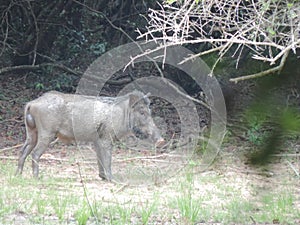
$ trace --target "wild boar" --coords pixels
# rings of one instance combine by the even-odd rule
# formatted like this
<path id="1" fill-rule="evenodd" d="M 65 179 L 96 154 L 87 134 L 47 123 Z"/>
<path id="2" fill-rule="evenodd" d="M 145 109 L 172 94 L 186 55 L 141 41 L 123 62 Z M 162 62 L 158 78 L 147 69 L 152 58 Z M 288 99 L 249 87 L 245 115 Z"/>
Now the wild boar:
<path id="1" fill-rule="evenodd" d="M 70 94 L 65 94 L 55 91 L 51 91 L 26 104 L 24 117 L 27 137 L 20 154 L 16 174 L 21 174 L 27 157 L 31 152 L 32 158 L 32 168 L 34 177 L 38 177 L 39 171 L 39 162 L 40 158 L 47 148 L 50 142 L 56 137 L 64 142 L 77 141 L 93 142 L 96 151 L 100 177 L 109 181 L 112 180 L 111 166 L 112 154 L 112 145 L 115 140 L 130 132 L 142 138 L 148 138 L 155 142 L 157 145 L 161 145 L 164 141 L 152 118 L 149 107 L 150 101 L 147 95 L 139 91 L 134 91 L 123 96 L 117 97 L 99 97 Z"/>

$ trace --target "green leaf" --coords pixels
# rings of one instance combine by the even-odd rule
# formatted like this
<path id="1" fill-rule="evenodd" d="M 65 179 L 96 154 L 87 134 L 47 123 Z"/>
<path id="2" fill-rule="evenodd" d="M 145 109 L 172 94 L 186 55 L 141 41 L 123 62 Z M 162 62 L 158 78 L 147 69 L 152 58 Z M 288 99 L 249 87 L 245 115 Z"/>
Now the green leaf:
<path id="1" fill-rule="evenodd" d="M 292 109 L 291 109 L 284 112 L 280 119 L 280 123 L 282 127 L 285 131 L 292 132 L 300 133 L 300 117 L 297 111 Z"/>
<path id="2" fill-rule="evenodd" d="M 288 10 L 289 9 L 291 9 L 292 8 L 294 4 L 292 3 L 287 3 Z"/>
<path id="3" fill-rule="evenodd" d="M 167 0 L 166 3 L 171 5 L 172 4 L 178 0 Z"/>
<path id="4" fill-rule="evenodd" d="M 275 36 L 276 32 L 270 27 L 267 28 L 268 33 L 269 33 L 273 36 Z"/>

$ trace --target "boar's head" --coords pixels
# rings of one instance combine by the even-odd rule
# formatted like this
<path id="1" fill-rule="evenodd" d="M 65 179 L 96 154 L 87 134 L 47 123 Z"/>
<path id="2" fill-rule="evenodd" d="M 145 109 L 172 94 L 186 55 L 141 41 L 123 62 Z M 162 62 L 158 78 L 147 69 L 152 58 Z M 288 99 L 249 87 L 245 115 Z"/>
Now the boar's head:
<path id="1" fill-rule="evenodd" d="M 130 94 L 129 104 L 131 109 L 130 110 L 129 125 L 134 134 L 138 137 L 144 139 L 148 138 L 155 142 L 156 146 L 160 147 L 164 144 L 164 140 L 161 136 L 159 129 L 156 126 L 151 116 L 150 105 L 150 101 L 148 97 L 149 97 L 150 93 L 146 95 L 140 92 L 137 92 L 131 95 Z"/>

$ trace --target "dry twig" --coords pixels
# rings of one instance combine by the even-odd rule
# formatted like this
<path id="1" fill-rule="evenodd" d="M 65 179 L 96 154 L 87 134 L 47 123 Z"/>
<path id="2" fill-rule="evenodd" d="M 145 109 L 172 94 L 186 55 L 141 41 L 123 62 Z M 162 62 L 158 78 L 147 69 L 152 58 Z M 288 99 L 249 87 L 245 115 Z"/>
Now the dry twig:
<path id="1" fill-rule="evenodd" d="M 220 56 L 216 63 L 226 54 L 233 52 L 233 56 L 237 56 L 237 65 L 241 57 L 242 53 L 245 49 L 249 49 L 252 54 L 252 59 L 269 62 L 271 66 L 280 60 L 280 65 L 265 71 L 259 73 L 233 79 L 230 81 L 237 82 L 243 80 L 264 76 L 281 70 L 285 64 L 288 53 L 292 51 L 296 55 L 296 49 L 300 48 L 300 1 L 294 1 L 281 0 L 273 1 L 249 1 L 239 0 L 235 1 L 219 0 L 205 0 L 199 1 L 189 0 L 185 0 L 180 3 L 160 5 L 160 10 L 149 9 L 147 30 L 144 32 L 137 30 L 139 34 L 139 39 L 153 40 L 161 44 L 157 47 L 132 58 L 133 61 L 142 56 L 176 45 L 206 43 L 209 48 L 201 52 L 183 60 L 182 63 L 188 60 L 217 51 Z"/>
<path id="2" fill-rule="evenodd" d="M 21 147 L 23 144 L 19 144 L 14 146 L 13 146 L 1 149 L 0 148 L 0 152 L 8 151 L 9 150 L 13 150 L 13 149 Z"/>

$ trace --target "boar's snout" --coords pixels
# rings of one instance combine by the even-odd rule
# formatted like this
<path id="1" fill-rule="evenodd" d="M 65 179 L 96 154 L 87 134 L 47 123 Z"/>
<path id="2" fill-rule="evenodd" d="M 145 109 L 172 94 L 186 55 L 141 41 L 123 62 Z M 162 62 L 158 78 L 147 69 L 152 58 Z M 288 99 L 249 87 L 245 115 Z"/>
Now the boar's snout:
<path id="1" fill-rule="evenodd" d="M 161 135 L 159 130 L 155 125 L 153 122 L 149 124 L 147 124 L 149 125 L 142 128 L 134 127 L 133 130 L 134 134 L 139 138 L 144 139 L 149 139 L 153 142 L 154 142 L 156 147 L 161 147 L 165 144 L 165 140 L 164 139 Z"/>
<path id="2" fill-rule="evenodd" d="M 165 143 L 165 141 L 163 137 L 162 139 L 160 132 L 156 126 L 155 128 L 152 135 L 152 140 L 155 142 L 155 146 L 158 147 L 162 147 Z"/>

